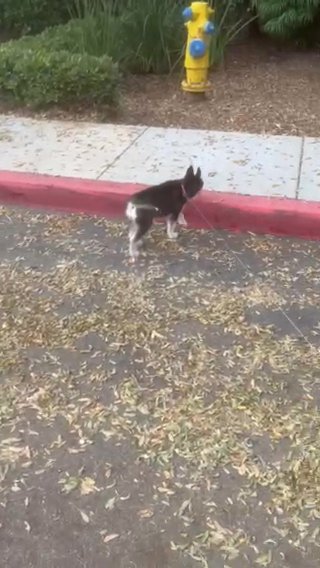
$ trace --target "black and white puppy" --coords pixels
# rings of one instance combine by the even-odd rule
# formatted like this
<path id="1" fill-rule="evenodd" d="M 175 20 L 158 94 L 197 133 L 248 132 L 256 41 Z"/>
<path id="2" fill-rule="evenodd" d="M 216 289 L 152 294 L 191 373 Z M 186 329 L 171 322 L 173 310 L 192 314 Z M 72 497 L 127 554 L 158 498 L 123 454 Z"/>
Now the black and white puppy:
<path id="1" fill-rule="evenodd" d="M 203 188 L 203 182 L 200 167 L 195 174 L 191 165 L 187 170 L 183 179 L 168 181 L 158 185 L 147 188 L 133 195 L 128 202 L 126 210 L 126 216 L 130 220 L 131 224 L 129 232 L 129 251 L 132 261 L 135 261 L 139 254 L 139 248 L 142 243 L 142 239 L 151 227 L 155 218 L 165 217 L 167 225 L 167 234 L 170 239 L 174 239 L 179 235 L 176 231 L 177 224 L 186 225 L 186 222 L 182 210 L 187 201 L 193 198 Z"/>

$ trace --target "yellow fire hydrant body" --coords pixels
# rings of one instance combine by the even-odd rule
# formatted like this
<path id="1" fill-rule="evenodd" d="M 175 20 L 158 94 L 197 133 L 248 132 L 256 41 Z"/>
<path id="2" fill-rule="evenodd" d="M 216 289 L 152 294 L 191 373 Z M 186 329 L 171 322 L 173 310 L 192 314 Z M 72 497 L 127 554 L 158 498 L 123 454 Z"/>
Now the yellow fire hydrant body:
<path id="1" fill-rule="evenodd" d="M 188 32 L 188 36 L 185 57 L 186 78 L 182 83 L 182 90 L 189 92 L 195 92 L 202 93 L 208 90 L 209 86 L 208 77 L 209 63 L 209 46 L 210 38 L 213 34 L 215 30 L 214 24 L 208 19 L 214 14 L 214 10 L 209 6 L 208 2 L 197 1 L 191 3 L 191 6 L 183 10 L 183 16 Z"/>

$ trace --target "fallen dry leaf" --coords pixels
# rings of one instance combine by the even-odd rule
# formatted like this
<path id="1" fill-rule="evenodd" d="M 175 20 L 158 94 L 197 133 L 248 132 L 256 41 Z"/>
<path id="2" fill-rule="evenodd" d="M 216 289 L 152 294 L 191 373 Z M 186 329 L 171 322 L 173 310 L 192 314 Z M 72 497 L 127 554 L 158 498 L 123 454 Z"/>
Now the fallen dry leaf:
<path id="1" fill-rule="evenodd" d="M 114 540 L 119 537 L 119 534 L 111 534 L 104 536 L 103 541 L 104 543 L 108 543 Z"/>
<path id="2" fill-rule="evenodd" d="M 81 495 L 88 495 L 98 490 L 97 489 L 94 479 L 93 479 L 89 477 L 86 477 L 80 480 L 80 491 Z"/>
<path id="3" fill-rule="evenodd" d="M 138 516 L 142 519 L 147 518 L 151 518 L 154 514 L 153 510 L 151 509 L 143 509 L 138 512 Z"/>
<path id="4" fill-rule="evenodd" d="M 90 522 L 90 518 L 89 517 L 84 511 L 80 510 L 79 511 L 82 519 L 87 525 Z"/>

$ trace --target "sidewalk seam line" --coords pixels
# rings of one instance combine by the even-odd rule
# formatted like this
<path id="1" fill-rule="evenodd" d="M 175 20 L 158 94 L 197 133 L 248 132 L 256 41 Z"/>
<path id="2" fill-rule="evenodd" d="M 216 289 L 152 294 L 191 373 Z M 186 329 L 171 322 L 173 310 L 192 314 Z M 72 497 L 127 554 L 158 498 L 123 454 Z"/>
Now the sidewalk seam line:
<path id="1" fill-rule="evenodd" d="M 103 175 L 132 147 L 145 133 L 149 128 L 147 125 L 129 144 L 123 151 L 118 154 L 114 160 L 103 169 L 97 177 L 96 180 L 100 180 Z"/>
<path id="2" fill-rule="evenodd" d="M 300 184 L 301 178 L 302 169 L 302 165 L 304 153 L 304 150 L 305 138 L 303 135 L 302 140 L 300 154 L 298 170 L 297 182 L 295 194 L 295 199 L 299 199 Z"/>

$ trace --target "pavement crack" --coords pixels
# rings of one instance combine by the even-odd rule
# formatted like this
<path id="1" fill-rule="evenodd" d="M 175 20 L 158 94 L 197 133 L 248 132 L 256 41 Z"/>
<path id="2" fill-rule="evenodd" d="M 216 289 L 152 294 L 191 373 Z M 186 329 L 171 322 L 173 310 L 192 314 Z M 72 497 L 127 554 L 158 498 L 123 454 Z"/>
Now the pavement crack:
<path id="1" fill-rule="evenodd" d="M 149 127 L 147 126 L 135 137 L 123 151 L 118 154 L 114 160 L 103 169 L 97 177 L 98 178 L 95 179 L 100 180 L 103 175 L 127 152 L 145 133 L 148 129 Z"/>
<path id="2" fill-rule="evenodd" d="M 301 177 L 302 167 L 303 157 L 304 153 L 305 137 L 302 137 L 301 144 L 301 148 L 299 161 L 298 170 L 297 182 L 295 194 L 295 199 L 299 199 L 299 194 Z"/>

